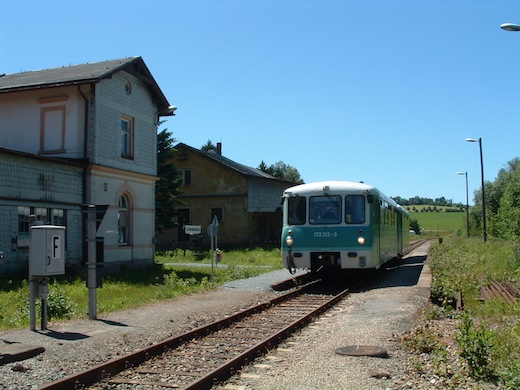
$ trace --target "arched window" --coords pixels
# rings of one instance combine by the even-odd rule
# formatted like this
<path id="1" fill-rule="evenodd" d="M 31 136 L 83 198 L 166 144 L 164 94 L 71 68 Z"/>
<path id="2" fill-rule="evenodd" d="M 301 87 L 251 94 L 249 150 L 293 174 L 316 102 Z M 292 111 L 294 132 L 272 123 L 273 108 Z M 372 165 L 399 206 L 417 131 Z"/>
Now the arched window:
<path id="1" fill-rule="evenodd" d="M 129 228 L 129 203 L 128 199 L 126 195 L 122 195 L 119 200 L 118 217 L 118 242 L 120 245 L 124 245 L 128 244 Z"/>

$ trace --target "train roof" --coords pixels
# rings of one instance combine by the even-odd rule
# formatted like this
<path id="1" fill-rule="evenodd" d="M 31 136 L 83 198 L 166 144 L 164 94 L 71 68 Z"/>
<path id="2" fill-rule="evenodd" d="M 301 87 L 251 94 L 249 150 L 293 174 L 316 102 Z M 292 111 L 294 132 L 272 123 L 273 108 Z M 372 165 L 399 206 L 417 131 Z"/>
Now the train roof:
<path id="1" fill-rule="evenodd" d="M 319 182 L 315 182 L 302 184 L 291 187 L 286 189 L 284 193 L 288 195 L 295 193 L 302 195 L 305 194 L 309 194 L 317 192 L 323 192 L 324 188 L 328 187 L 328 191 L 330 191 L 330 193 L 346 191 L 361 192 L 368 192 L 372 191 L 377 190 L 374 186 L 370 185 L 360 182 L 338 181 L 321 181 Z"/>
<path id="2" fill-rule="evenodd" d="M 377 194 L 388 203 L 395 207 L 400 207 L 394 200 L 387 196 L 375 187 L 375 186 L 361 182 L 339 181 L 321 181 L 317 182 L 307 183 L 291 187 L 286 189 L 283 194 L 286 197 L 297 195 L 306 196 L 318 193 L 336 194 L 339 193 L 348 192 L 364 194 Z"/>

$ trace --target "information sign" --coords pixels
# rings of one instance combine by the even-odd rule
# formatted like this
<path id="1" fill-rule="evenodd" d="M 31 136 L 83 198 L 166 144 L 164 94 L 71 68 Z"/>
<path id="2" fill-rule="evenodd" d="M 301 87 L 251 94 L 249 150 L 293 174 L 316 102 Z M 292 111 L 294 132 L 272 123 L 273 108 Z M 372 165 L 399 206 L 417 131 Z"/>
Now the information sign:
<path id="1" fill-rule="evenodd" d="M 185 230 L 185 234 L 193 235 L 196 234 L 201 234 L 202 230 L 201 226 L 197 225 L 185 225 L 184 230 Z"/>

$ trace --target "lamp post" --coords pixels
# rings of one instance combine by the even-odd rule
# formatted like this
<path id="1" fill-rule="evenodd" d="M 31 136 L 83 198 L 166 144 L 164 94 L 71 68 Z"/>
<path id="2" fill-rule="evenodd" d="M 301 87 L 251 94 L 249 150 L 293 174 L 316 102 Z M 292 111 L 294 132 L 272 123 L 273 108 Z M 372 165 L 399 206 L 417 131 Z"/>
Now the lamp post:
<path id="1" fill-rule="evenodd" d="M 478 142 L 479 144 L 480 152 L 481 174 L 481 178 L 482 206 L 482 219 L 483 239 L 485 243 L 487 240 L 486 217 L 485 214 L 485 200 L 484 177 L 484 167 L 483 163 L 482 142 L 482 138 L 476 139 L 470 138 L 466 138 L 467 143 L 468 142 Z"/>
<path id="2" fill-rule="evenodd" d="M 466 224 L 467 236 L 469 239 L 469 210 L 468 191 L 468 176 L 467 171 L 465 172 L 457 172 L 458 175 L 465 175 L 466 187 Z"/>
<path id="3" fill-rule="evenodd" d="M 512 23 L 504 23 L 499 27 L 506 31 L 515 32 L 516 32 L 520 31 L 520 25 Z"/>

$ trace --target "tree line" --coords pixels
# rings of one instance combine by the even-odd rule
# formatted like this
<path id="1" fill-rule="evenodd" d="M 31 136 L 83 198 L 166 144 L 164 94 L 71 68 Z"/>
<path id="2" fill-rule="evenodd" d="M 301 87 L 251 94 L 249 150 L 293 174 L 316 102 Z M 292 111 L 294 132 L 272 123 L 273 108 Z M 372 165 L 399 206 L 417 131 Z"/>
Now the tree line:
<path id="1" fill-rule="evenodd" d="M 444 197 L 435 198 L 431 198 L 416 196 L 408 199 L 398 196 L 394 196 L 396 197 L 392 197 L 396 202 L 402 206 L 430 205 L 433 206 L 456 207 L 466 207 L 461 203 L 453 203 L 452 199 L 447 199 Z"/>
<path id="2" fill-rule="evenodd" d="M 518 241 L 520 238 L 520 158 L 517 157 L 507 163 L 505 167 L 499 170 L 497 177 L 494 182 L 486 181 L 484 186 L 487 234 L 493 237 Z M 470 223 L 470 234 L 475 235 L 482 234 L 482 191 L 479 189 L 474 192 L 474 205 L 469 209 Z"/>

